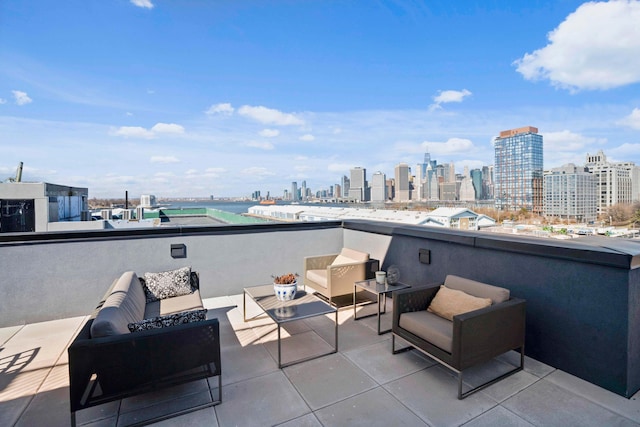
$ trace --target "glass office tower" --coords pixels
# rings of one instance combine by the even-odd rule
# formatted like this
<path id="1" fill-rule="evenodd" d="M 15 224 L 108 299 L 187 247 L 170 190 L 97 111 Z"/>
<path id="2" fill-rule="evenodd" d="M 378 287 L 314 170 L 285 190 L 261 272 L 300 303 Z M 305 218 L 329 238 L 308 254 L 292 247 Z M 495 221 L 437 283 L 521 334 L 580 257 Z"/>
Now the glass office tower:
<path id="1" fill-rule="evenodd" d="M 543 138 L 535 127 L 529 126 L 500 132 L 500 137 L 494 139 L 495 156 L 494 173 L 494 196 L 496 209 L 517 211 L 523 209 L 536 213 L 541 214 L 543 210 Z"/>

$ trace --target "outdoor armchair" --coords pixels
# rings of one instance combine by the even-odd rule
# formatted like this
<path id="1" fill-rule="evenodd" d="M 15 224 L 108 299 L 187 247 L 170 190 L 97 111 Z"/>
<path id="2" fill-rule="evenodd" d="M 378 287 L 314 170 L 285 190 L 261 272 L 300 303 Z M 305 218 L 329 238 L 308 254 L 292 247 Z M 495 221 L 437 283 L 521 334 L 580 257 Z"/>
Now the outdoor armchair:
<path id="1" fill-rule="evenodd" d="M 392 350 L 394 354 L 414 347 L 449 368 L 458 374 L 458 399 L 463 398 L 523 369 L 524 363 L 525 317 L 525 300 L 510 297 L 509 290 L 454 276 L 448 275 L 444 284 L 447 289 L 441 290 L 441 284 L 435 284 L 420 288 L 411 288 L 394 292 L 393 299 Z M 520 350 L 520 365 L 496 378 L 463 392 L 463 371 L 469 368 L 488 361 L 511 350 Z M 451 289 L 464 292 L 466 296 L 477 299 L 490 300 L 485 307 L 455 315 L 449 320 L 428 310 L 439 292 L 447 293 Z M 412 346 L 396 350 L 395 345 L 396 336 L 406 341 Z"/>
<path id="2" fill-rule="evenodd" d="M 367 277 L 369 258 L 369 254 L 351 249 L 347 248 L 343 248 L 339 254 L 304 257 L 304 274 L 303 283 L 321 295 L 328 299 L 331 304 L 333 304 L 333 298 L 342 295 L 349 294 L 353 294 L 354 282 L 365 280 Z"/>

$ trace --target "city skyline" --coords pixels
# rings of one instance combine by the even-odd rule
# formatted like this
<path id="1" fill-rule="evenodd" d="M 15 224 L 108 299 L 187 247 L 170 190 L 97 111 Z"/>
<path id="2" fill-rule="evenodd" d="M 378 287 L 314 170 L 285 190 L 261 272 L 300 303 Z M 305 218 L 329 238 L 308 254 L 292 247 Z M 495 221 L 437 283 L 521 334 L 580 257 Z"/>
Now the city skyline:
<path id="1" fill-rule="evenodd" d="M 14 176 L 19 162 L 24 162 L 23 179 L 88 188 L 92 198 L 150 195 L 161 197 L 248 197 L 256 190 L 278 196 L 295 181 L 305 181 L 312 190 L 329 189 L 355 166 L 392 176 L 396 165 L 406 162 L 413 171 L 426 151 L 441 163 L 454 163 L 457 173 L 493 164 L 493 140 L 503 130 L 535 125 L 544 139 L 544 169 L 549 169 L 569 163 L 584 164 L 585 155 L 603 150 L 611 161 L 640 162 L 640 26 L 640 1 L 587 2 L 513 1 L 456 4 L 384 1 L 351 4 L 321 1 L 295 3 L 270 1 L 175 3 L 152 0 L 93 2 L 70 1 L 58 5 L 35 1 L 0 3 L 0 181 Z"/>

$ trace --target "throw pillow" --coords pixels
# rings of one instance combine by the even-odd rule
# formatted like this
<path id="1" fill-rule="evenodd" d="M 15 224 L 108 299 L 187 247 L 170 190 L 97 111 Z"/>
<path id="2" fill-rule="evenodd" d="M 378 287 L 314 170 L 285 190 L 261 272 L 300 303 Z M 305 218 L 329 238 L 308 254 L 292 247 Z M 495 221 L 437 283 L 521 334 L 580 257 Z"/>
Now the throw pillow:
<path id="1" fill-rule="evenodd" d="M 160 328 L 170 326 L 189 323 L 206 320 L 207 309 L 202 309 L 200 310 L 195 310 L 178 313 L 141 320 L 143 321 L 128 324 L 129 331 L 134 332 Z"/>
<path id="2" fill-rule="evenodd" d="M 491 302 L 491 298 L 479 298 L 458 290 L 450 289 L 442 285 L 427 309 L 428 311 L 453 322 L 453 317 L 457 315 L 490 306 Z"/>
<path id="3" fill-rule="evenodd" d="M 192 293 L 190 281 L 191 273 L 191 267 L 184 267 L 180 269 L 157 273 L 145 273 L 144 278 L 141 282 L 144 288 L 147 302 L 151 302 L 172 297 L 186 295 Z"/>

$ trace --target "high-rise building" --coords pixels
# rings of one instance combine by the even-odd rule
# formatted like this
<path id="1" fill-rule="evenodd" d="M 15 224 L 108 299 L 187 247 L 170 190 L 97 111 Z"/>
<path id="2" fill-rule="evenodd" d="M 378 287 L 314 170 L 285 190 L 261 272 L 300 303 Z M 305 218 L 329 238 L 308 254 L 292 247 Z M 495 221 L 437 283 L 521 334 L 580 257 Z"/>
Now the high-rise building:
<path id="1" fill-rule="evenodd" d="M 500 210 L 516 210 L 525 209 L 542 215 L 543 207 L 543 138 L 535 127 L 528 126 L 515 129 L 503 131 L 494 140 L 495 155 L 494 172 L 494 198 L 496 208 Z"/>
<path id="2" fill-rule="evenodd" d="M 383 202 L 387 200 L 386 175 L 379 171 L 374 173 L 371 179 L 371 202 Z"/>
<path id="3" fill-rule="evenodd" d="M 346 198 L 349 196 L 350 182 L 349 178 L 347 176 L 343 175 L 341 183 L 342 186 L 341 197 Z"/>
<path id="4" fill-rule="evenodd" d="M 472 201 L 476 199 L 475 191 L 472 179 L 469 170 L 468 166 L 465 166 L 463 175 L 460 181 L 459 200 L 464 201 Z"/>
<path id="5" fill-rule="evenodd" d="M 631 203 L 633 200 L 633 181 L 632 179 L 633 167 L 627 163 L 616 163 L 608 162 L 606 156 L 600 149 L 596 155 L 587 154 L 586 165 L 587 170 L 596 176 L 597 183 L 598 205 L 598 214 L 605 214 L 610 206 L 620 203 Z"/>
<path id="6" fill-rule="evenodd" d="M 299 199 L 298 193 L 297 182 L 292 182 L 291 185 L 291 194 L 290 194 L 292 202 L 293 201 L 298 201 Z"/>
<path id="7" fill-rule="evenodd" d="M 391 178 L 386 180 L 387 196 L 388 200 L 395 200 L 395 183 L 393 178 Z"/>
<path id="8" fill-rule="evenodd" d="M 483 174 L 482 170 L 478 169 L 473 169 L 470 173 L 473 186 L 474 187 L 475 197 L 476 200 L 480 200 L 484 199 L 484 192 L 485 184 L 483 178 Z"/>
<path id="9" fill-rule="evenodd" d="M 552 169 L 544 174 L 544 215 L 549 216 L 570 219 L 582 222 L 595 221 L 597 217 L 597 183 L 596 176 L 588 171 L 585 167 L 578 168 L 573 164 L 568 164 L 561 167 Z"/>
<path id="10" fill-rule="evenodd" d="M 405 163 L 400 163 L 396 165 L 395 172 L 396 196 L 394 200 L 397 202 L 405 202 L 411 200 L 411 190 L 409 186 L 409 174 L 410 172 L 409 165 Z"/>
<path id="11" fill-rule="evenodd" d="M 395 201 L 400 202 L 407 201 L 411 200 L 411 194 L 409 181 L 410 167 L 405 163 L 399 163 L 395 168 Z"/>
<path id="12" fill-rule="evenodd" d="M 361 167 L 357 167 L 350 170 L 350 185 L 348 194 L 349 198 L 358 201 L 368 201 L 367 197 L 366 199 L 367 190 L 366 169 Z"/>

